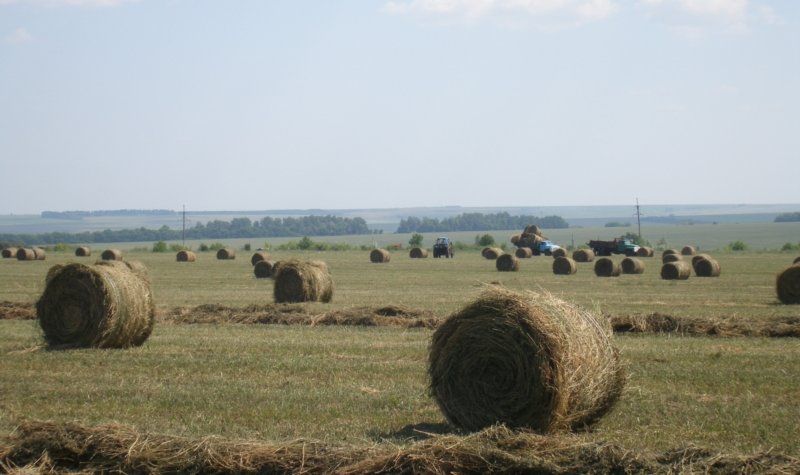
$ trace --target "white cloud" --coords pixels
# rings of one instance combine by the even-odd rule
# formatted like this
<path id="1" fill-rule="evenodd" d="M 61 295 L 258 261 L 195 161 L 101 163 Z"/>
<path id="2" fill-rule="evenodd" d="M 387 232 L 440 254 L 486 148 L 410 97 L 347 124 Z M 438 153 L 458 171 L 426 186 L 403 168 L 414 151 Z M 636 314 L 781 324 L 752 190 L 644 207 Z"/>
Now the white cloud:
<path id="1" fill-rule="evenodd" d="M 454 17 L 473 21 L 495 15 L 509 15 L 516 16 L 522 14 L 532 17 L 540 17 L 548 15 L 559 15 L 559 21 L 564 21 L 565 16 L 585 21 L 601 19 L 610 16 L 617 9 L 616 0 L 403 0 L 397 0 L 384 3 L 385 11 L 396 14 L 411 13 Z"/>
<path id="2" fill-rule="evenodd" d="M 5 37 L 5 42 L 15 44 L 30 42 L 33 38 L 32 34 L 25 29 L 26 28 L 19 27 Z"/>
<path id="3" fill-rule="evenodd" d="M 11 5 L 24 5 L 42 7 L 113 7 L 128 3 L 139 1 L 140 0 L 0 0 L 0 6 Z"/>
<path id="4" fill-rule="evenodd" d="M 747 14 L 748 6 L 748 0 L 639 0 L 639 4 L 652 8 L 670 8 L 697 16 L 705 16 L 722 18 L 732 23 L 740 23 L 744 21 Z"/>

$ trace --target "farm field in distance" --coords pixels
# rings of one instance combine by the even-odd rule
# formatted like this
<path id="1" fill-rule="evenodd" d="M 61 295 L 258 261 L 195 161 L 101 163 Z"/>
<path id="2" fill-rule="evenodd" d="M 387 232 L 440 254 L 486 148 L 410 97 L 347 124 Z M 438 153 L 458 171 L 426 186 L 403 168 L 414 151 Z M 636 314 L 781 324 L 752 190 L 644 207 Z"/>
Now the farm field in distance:
<path id="1" fill-rule="evenodd" d="M 335 446 L 414 445 L 413 428 L 436 434 L 451 434 L 436 405 L 426 392 L 427 347 L 432 330 L 391 327 L 166 323 L 161 317 L 174 308 L 212 304 L 238 308 L 272 303 L 272 279 L 255 279 L 245 241 L 258 248 L 258 240 L 220 240 L 236 248 L 236 260 L 218 261 L 213 252 L 199 252 L 197 263 L 177 263 L 174 253 L 149 253 L 152 243 L 124 244 L 124 259 L 142 261 L 150 271 L 160 321 L 144 346 L 128 350 L 85 350 L 53 352 L 42 349 L 40 330 L 34 320 L 0 320 L 0 434 L 8 434 L 20 419 L 99 424 L 120 423 L 142 431 L 197 438 L 215 435 L 227 438 L 283 442 L 305 437 Z M 455 259 L 409 259 L 408 250 L 392 251 L 389 263 L 371 264 L 368 251 L 272 251 L 274 260 L 293 258 L 324 260 L 334 279 L 333 302 L 301 304 L 310 315 L 359 307 L 401 306 L 429 311 L 442 319 L 477 297 L 486 284 L 498 284 L 514 290 L 544 290 L 609 317 L 658 313 L 686 319 L 717 319 L 755 325 L 777 319 L 800 319 L 800 306 L 780 305 L 775 295 L 775 274 L 788 267 L 800 252 L 777 252 L 773 242 L 799 242 L 798 227 L 787 226 L 765 243 L 757 240 L 753 224 L 708 226 L 697 234 L 711 243 L 700 247 L 721 262 L 720 278 L 690 278 L 685 281 L 664 281 L 659 277 L 660 257 L 644 258 L 645 274 L 605 278 L 595 277 L 592 263 L 580 263 L 576 275 L 554 276 L 551 256 L 521 259 L 519 272 L 500 272 L 475 249 L 456 250 Z M 800 457 L 795 435 L 800 432 L 800 377 L 800 338 L 700 337 L 653 334 L 616 334 L 615 339 L 629 372 L 627 387 L 616 407 L 591 431 L 568 436 L 573 441 L 613 443 L 635 452 L 662 452 L 691 444 L 724 453 L 745 454 L 769 451 Z M 93 257 L 79 259 L 70 252 L 49 252 L 45 261 L 0 260 L 0 301 L 33 304 L 43 290 L 45 274 L 52 265 L 73 262 L 93 263 L 102 250 L 116 245 L 93 245 Z M 584 239 L 620 235 L 624 228 L 559 230 L 546 232 L 555 241 L 569 245 L 569 232 L 580 245 Z M 348 237 L 354 243 L 407 243 L 408 235 Z M 698 243 L 696 238 L 667 233 L 663 238 L 674 247 Z M 750 251 L 722 251 L 723 244 L 737 240 L 747 241 Z M 470 244 L 478 232 L 447 235 Z M 511 232 L 491 232 L 499 243 L 506 242 Z M 312 238 L 316 241 L 344 242 L 345 238 Z"/>

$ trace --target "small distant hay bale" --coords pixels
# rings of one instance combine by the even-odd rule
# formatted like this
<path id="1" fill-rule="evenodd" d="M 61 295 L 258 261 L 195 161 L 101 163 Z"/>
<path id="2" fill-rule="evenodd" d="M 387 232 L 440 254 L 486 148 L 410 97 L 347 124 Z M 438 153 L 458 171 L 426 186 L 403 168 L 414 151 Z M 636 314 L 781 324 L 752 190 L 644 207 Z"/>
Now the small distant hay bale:
<path id="1" fill-rule="evenodd" d="M 554 259 L 552 267 L 553 273 L 557 275 L 571 275 L 576 273 L 578 269 L 576 261 L 574 259 L 564 256 L 559 256 Z"/>
<path id="2" fill-rule="evenodd" d="M 572 258 L 577 262 L 585 263 L 586 262 L 592 262 L 595 257 L 593 250 L 589 249 L 579 249 L 575 251 L 574 250 Z"/>
<path id="3" fill-rule="evenodd" d="M 18 248 L 14 247 L 10 247 L 2 249 L 2 258 L 16 258 Z"/>
<path id="4" fill-rule="evenodd" d="M 123 261 L 123 256 L 121 251 L 117 249 L 105 249 L 101 255 L 101 259 L 107 261 Z"/>
<path id="5" fill-rule="evenodd" d="M 235 259 L 235 252 L 233 249 L 227 248 L 223 248 L 218 250 L 216 254 L 216 258 L 219 260 L 231 260 Z"/>
<path id="6" fill-rule="evenodd" d="M 619 264 L 610 258 L 606 257 L 601 257 L 595 262 L 594 271 L 597 277 L 618 277 L 621 273 L 621 269 Z"/>
<path id="7" fill-rule="evenodd" d="M 695 247 L 691 245 L 685 245 L 681 250 L 681 255 L 686 256 L 691 256 L 696 255 L 697 251 Z"/>
<path id="8" fill-rule="evenodd" d="M 486 247 L 481 251 L 481 255 L 486 259 L 495 260 L 499 257 L 505 253 L 502 249 L 494 247 Z"/>
<path id="9" fill-rule="evenodd" d="M 390 261 L 390 254 L 388 250 L 384 249 L 373 249 L 370 253 L 370 262 L 375 263 L 385 263 Z"/>
<path id="10" fill-rule="evenodd" d="M 36 260 L 36 255 L 35 251 L 31 248 L 18 248 L 16 254 L 17 260 L 24 261 L 31 261 Z"/>
<path id="11" fill-rule="evenodd" d="M 654 253 L 654 250 L 650 247 L 644 246 L 640 246 L 636 253 L 637 257 L 653 257 Z"/>
<path id="12" fill-rule="evenodd" d="M 673 262 L 682 261 L 682 256 L 679 254 L 671 253 L 669 254 L 663 254 L 662 257 L 662 263 L 668 263 Z"/>
<path id="13" fill-rule="evenodd" d="M 661 278 L 665 280 L 685 280 L 689 278 L 691 274 L 691 268 L 687 262 L 680 260 L 677 261 L 664 263 L 661 269 Z"/>
<path id="14" fill-rule="evenodd" d="M 414 247 L 409 252 L 409 257 L 414 259 L 427 258 L 428 256 L 428 250 L 424 248 Z"/>
<path id="15" fill-rule="evenodd" d="M 674 249 L 665 249 L 662 253 L 662 258 L 667 255 L 670 254 L 680 254 L 678 250 Z"/>
<path id="16" fill-rule="evenodd" d="M 541 230 L 538 225 L 527 225 L 524 229 L 523 234 L 531 234 L 541 236 L 543 236 Z"/>
<path id="17" fill-rule="evenodd" d="M 721 273 L 721 268 L 718 261 L 710 257 L 705 257 L 696 261 L 693 260 L 693 268 L 697 277 L 719 277 Z"/>
<path id="18" fill-rule="evenodd" d="M 254 270 L 254 274 L 256 278 L 268 278 L 273 276 L 274 263 L 268 260 L 261 260 L 256 262 L 253 268 Z"/>
<path id="19" fill-rule="evenodd" d="M 691 264 L 693 268 L 699 260 L 706 259 L 712 259 L 711 255 L 703 253 L 702 253 L 694 255 L 691 259 Z"/>
<path id="20" fill-rule="evenodd" d="M 496 270 L 504 272 L 515 272 L 519 270 L 519 261 L 515 255 L 509 254 L 501 254 L 496 260 Z"/>
<path id="21" fill-rule="evenodd" d="M 195 262 L 197 257 L 195 253 L 191 251 L 187 250 L 181 250 L 176 254 L 176 258 L 177 262 Z"/>
<path id="22" fill-rule="evenodd" d="M 46 252 L 43 248 L 35 247 L 31 250 L 33 250 L 35 258 L 35 260 L 46 260 Z"/>
<path id="23" fill-rule="evenodd" d="M 778 298 L 783 304 L 800 304 L 800 264 L 794 264 L 777 275 L 776 280 L 776 290 Z"/>
<path id="24" fill-rule="evenodd" d="M 90 247 L 86 246 L 80 246 L 76 248 L 75 252 L 75 256 L 78 257 L 87 257 L 91 256 L 91 251 Z"/>
<path id="25" fill-rule="evenodd" d="M 144 279 L 140 272 L 119 261 L 110 265 L 106 263 L 90 266 L 78 263 L 61 266 L 50 275 L 43 293 L 36 304 L 37 316 L 48 346 L 52 348 L 127 348 L 143 344 L 151 333 L 155 323 L 155 311 L 149 279 Z"/>
<path id="26" fill-rule="evenodd" d="M 521 236 L 520 234 L 514 234 L 516 235 L 512 235 L 510 239 L 510 242 L 516 246 L 520 242 Z"/>
<path id="27" fill-rule="evenodd" d="M 265 260 L 268 260 L 270 256 L 268 255 L 270 254 L 265 251 L 256 251 L 251 257 L 251 264 L 255 266 L 257 262 Z"/>
<path id="28" fill-rule="evenodd" d="M 567 251 L 565 248 L 561 247 L 552 252 L 552 256 L 555 258 L 560 257 L 568 257 L 567 255 Z"/>
<path id="29" fill-rule="evenodd" d="M 645 270 L 645 266 L 644 262 L 637 258 L 633 257 L 626 257 L 621 261 L 620 266 L 623 274 L 643 274 Z"/>
<path id="30" fill-rule="evenodd" d="M 308 261 L 290 260 L 281 262 L 279 269 L 275 277 L 274 292 L 275 303 L 291 303 L 317 301 L 327 303 L 331 301 L 333 293 L 333 282 L 327 266 L 324 262 L 316 261 Z"/>
<path id="31" fill-rule="evenodd" d="M 532 250 L 530 248 L 526 247 L 521 247 L 516 249 L 515 254 L 516 258 L 531 258 L 533 254 Z"/>
<path id="32" fill-rule="evenodd" d="M 586 310 L 561 300 L 546 292 L 522 294 L 494 286 L 481 294 L 477 299 L 446 319 L 435 331 L 430 344 L 429 361 L 430 392 L 446 418 L 455 427 L 474 431 L 499 423 L 515 428 L 527 428 L 544 433 L 575 429 L 591 425 L 611 409 L 621 395 L 625 382 L 625 376 L 618 352 L 611 340 L 609 324 Z"/>

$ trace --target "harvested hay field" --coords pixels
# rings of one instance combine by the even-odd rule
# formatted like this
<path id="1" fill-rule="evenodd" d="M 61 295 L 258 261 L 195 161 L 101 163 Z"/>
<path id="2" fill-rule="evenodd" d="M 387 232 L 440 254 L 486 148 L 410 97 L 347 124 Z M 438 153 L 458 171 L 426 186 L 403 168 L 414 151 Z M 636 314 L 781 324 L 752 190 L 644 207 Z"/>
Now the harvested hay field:
<path id="1" fill-rule="evenodd" d="M 413 259 L 417 259 L 426 258 L 428 257 L 428 250 L 424 248 L 414 247 L 409 252 L 409 257 Z"/>
<path id="2" fill-rule="evenodd" d="M 266 278 L 273 277 L 273 270 L 275 266 L 273 262 L 269 260 L 259 260 L 254 264 L 253 269 L 254 274 L 256 278 Z"/>
<path id="3" fill-rule="evenodd" d="M 645 266 L 644 262 L 637 258 L 633 257 L 627 257 L 622 260 L 620 264 L 621 270 L 623 274 L 643 274 L 645 270 Z"/>
<path id="4" fill-rule="evenodd" d="M 36 318 L 36 310 L 33 304 L 6 301 L 2 301 L 0 304 L 0 320 L 8 319 L 9 320 L 31 320 Z"/>
<path id="5" fill-rule="evenodd" d="M 520 247 L 515 250 L 515 256 L 522 259 L 527 258 L 531 258 L 533 254 L 531 249 L 527 247 Z"/>
<path id="6" fill-rule="evenodd" d="M 24 421 L 0 444 L 0 467 L 12 467 L 26 473 L 300 473 L 313 474 L 334 473 L 348 475 L 375 473 L 416 473 L 439 474 L 464 473 L 526 473 L 549 474 L 584 473 L 650 473 L 654 474 L 709 473 L 788 474 L 800 472 L 800 459 L 771 452 L 744 455 L 726 454 L 692 446 L 678 448 L 659 453 L 644 453 L 602 442 L 583 442 L 564 436 L 547 436 L 496 426 L 470 435 L 440 434 L 418 431 L 418 440 L 403 449 L 384 443 L 366 447 L 340 446 L 309 440 L 274 442 L 223 439 L 219 437 L 190 438 L 138 431 L 131 427 L 115 424 L 91 426 L 69 423 Z"/>
<path id="7" fill-rule="evenodd" d="M 595 257 L 594 252 L 590 249 L 579 249 L 575 251 L 574 250 L 572 258 L 577 262 L 585 263 L 594 261 Z"/>
<path id="8" fill-rule="evenodd" d="M 370 262 L 375 263 L 385 263 L 390 261 L 390 254 L 388 250 L 384 249 L 374 249 L 369 253 Z"/>
<path id="9" fill-rule="evenodd" d="M 436 329 L 431 340 L 429 360 L 430 391 L 442 412 L 453 426 L 473 431 L 501 423 L 514 427 L 529 428 L 538 432 L 557 432 L 590 425 L 611 409 L 621 394 L 625 383 L 625 376 L 618 352 L 610 338 L 611 329 L 605 327 L 592 313 L 545 293 L 517 293 L 498 287 L 488 287 L 477 299 L 449 317 Z"/>
<path id="10" fill-rule="evenodd" d="M 777 275 L 776 280 L 776 290 L 778 298 L 783 304 L 800 304 L 800 264 L 794 264 Z"/>
<path id="11" fill-rule="evenodd" d="M 149 336 L 155 323 L 155 310 L 149 281 L 122 263 L 118 265 L 96 265 L 70 264 L 60 267 L 48 280 L 44 291 L 36 304 L 36 313 L 47 344 L 52 348 L 127 348 L 143 344 Z"/>
<path id="12" fill-rule="evenodd" d="M 519 261 L 514 255 L 510 254 L 503 254 L 496 259 L 496 270 L 503 272 L 515 272 L 519 270 Z"/>
<path id="13" fill-rule="evenodd" d="M 693 260 L 693 268 L 697 277 L 719 277 L 721 273 L 721 268 L 719 262 L 709 256 L 697 260 Z"/>
<path id="14" fill-rule="evenodd" d="M 577 262 L 573 259 L 568 257 L 562 256 L 554 259 L 552 266 L 553 273 L 557 275 L 571 275 L 576 273 L 578 269 Z"/>
<path id="15" fill-rule="evenodd" d="M 785 338 L 790 337 L 795 338 L 800 337 L 800 317 L 778 317 L 756 320 L 731 317 L 709 317 L 703 318 L 681 317 L 654 313 L 647 315 L 615 316 L 609 318 L 613 329 L 615 333 L 667 333 L 685 336 L 749 337 Z"/>
<path id="16" fill-rule="evenodd" d="M 194 252 L 186 250 L 180 250 L 176 255 L 176 262 L 196 262 L 197 258 L 196 254 Z"/>
<path id="17" fill-rule="evenodd" d="M 123 256 L 122 251 L 117 249 L 105 249 L 101 255 L 101 259 L 107 261 L 123 261 Z"/>
<path id="18" fill-rule="evenodd" d="M 87 257 L 91 256 L 91 248 L 87 246 L 80 246 L 76 248 L 75 252 L 75 256 L 78 257 Z"/>
<path id="19" fill-rule="evenodd" d="M 326 263 L 319 261 L 311 261 L 290 260 L 281 262 L 275 279 L 274 290 L 274 298 L 276 303 L 291 303 L 315 301 L 326 303 L 331 302 L 333 294 L 333 281 Z"/>
<path id="20" fill-rule="evenodd" d="M 687 280 L 691 274 L 691 268 L 688 263 L 681 260 L 678 261 L 663 263 L 660 273 L 662 280 Z"/>
<path id="21" fill-rule="evenodd" d="M 602 257 L 595 262 L 594 269 L 595 275 L 599 277 L 618 277 L 621 273 L 621 268 L 619 264 L 612 259 L 606 257 Z"/>
<path id="22" fill-rule="evenodd" d="M 236 255 L 234 250 L 229 248 L 223 248 L 218 250 L 216 254 L 216 258 L 219 260 L 234 260 Z"/>
<path id="23" fill-rule="evenodd" d="M 481 254 L 484 258 L 491 260 L 495 260 L 499 257 L 505 253 L 502 249 L 494 247 L 486 247 L 482 249 Z"/>
<path id="24" fill-rule="evenodd" d="M 258 262 L 268 260 L 270 257 L 269 253 L 265 251 L 256 251 L 251 257 L 251 265 L 255 266 Z"/>

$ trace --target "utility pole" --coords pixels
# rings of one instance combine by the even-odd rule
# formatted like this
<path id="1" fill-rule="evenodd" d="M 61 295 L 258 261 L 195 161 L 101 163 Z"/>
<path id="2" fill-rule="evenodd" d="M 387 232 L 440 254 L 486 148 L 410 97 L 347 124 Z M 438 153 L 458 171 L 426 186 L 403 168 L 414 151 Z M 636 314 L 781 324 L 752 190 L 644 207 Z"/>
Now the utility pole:
<path id="1" fill-rule="evenodd" d="M 638 196 L 636 199 L 636 212 L 638 231 L 639 241 L 643 243 L 643 240 L 641 232 L 640 211 L 640 206 L 638 200 Z"/>
<path id="2" fill-rule="evenodd" d="M 185 204 L 183 205 L 182 218 L 182 245 L 185 249 L 185 240 L 186 220 L 186 211 Z"/>

